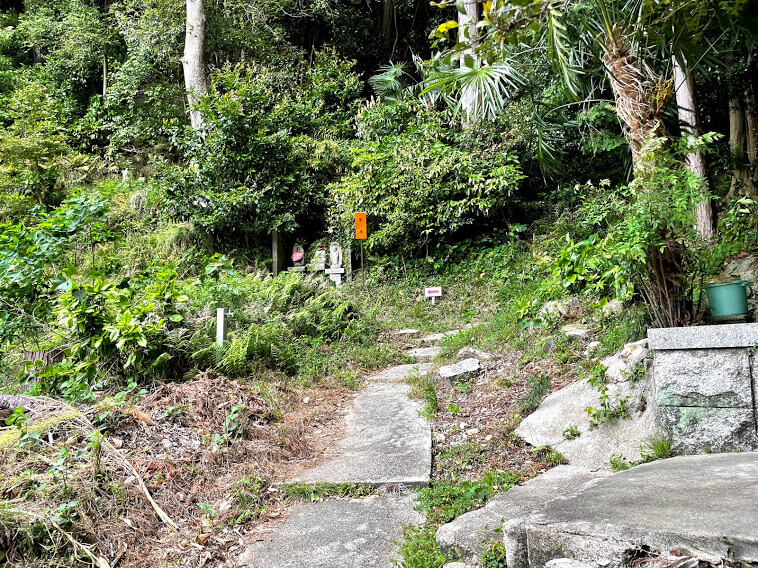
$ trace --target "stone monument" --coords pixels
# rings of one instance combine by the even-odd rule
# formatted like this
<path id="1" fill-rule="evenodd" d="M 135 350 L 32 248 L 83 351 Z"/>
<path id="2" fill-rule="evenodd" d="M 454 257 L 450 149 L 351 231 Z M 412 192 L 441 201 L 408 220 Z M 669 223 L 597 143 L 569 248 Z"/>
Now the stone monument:
<path id="1" fill-rule="evenodd" d="M 337 242 L 332 242 L 330 246 L 330 266 L 325 272 L 335 284 L 339 288 L 342 284 L 342 276 L 345 272 L 345 270 L 342 266 L 343 255 L 341 245 Z"/>

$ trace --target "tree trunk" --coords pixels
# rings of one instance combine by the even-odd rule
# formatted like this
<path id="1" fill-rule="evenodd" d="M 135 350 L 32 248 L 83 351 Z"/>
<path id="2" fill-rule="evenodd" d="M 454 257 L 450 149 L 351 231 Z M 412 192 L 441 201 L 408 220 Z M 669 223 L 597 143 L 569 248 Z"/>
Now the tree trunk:
<path id="1" fill-rule="evenodd" d="M 605 51 L 602 58 L 614 95 L 615 107 L 621 123 L 624 134 L 629 144 L 632 155 L 635 172 L 644 172 L 654 165 L 644 160 L 647 155 L 646 146 L 649 140 L 662 135 L 660 115 L 661 109 L 670 96 L 666 90 L 660 88 L 660 78 L 651 68 L 631 54 L 623 34 L 623 29 L 614 29 L 613 34 L 605 37 Z"/>
<path id="2" fill-rule="evenodd" d="M 40 47 L 36 44 L 34 44 L 31 49 L 33 61 L 36 64 L 41 64 L 45 62 L 45 58 L 42 54 Z"/>
<path id="3" fill-rule="evenodd" d="M 745 115 L 741 98 L 738 94 L 734 94 L 729 101 L 729 145 L 731 157 L 732 171 L 732 177 L 731 186 L 726 198 L 727 202 L 734 195 L 745 191 L 749 182 L 749 177 L 745 153 Z"/>
<path id="4" fill-rule="evenodd" d="M 465 13 L 458 13 L 459 34 L 458 39 L 459 43 L 470 45 L 470 47 L 463 51 L 460 63 L 461 68 L 465 66 L 467 57 L 473 57 L 475 48 L 478 42 L 478 36 L 476 26 L 479 20 L 478 11 L 478 4 L 476 0 L 464 0 Z M 461 107 L 465 114 L 463 121 L 464 126 L 472 123 L 476 112 L 478 103 L 477 94 L 474 89 L 467 89 L 463 94 L 461 101 Z"/>
<path id="5" fill-rule="evenodd" d="M 205 24 L 206 18 L 204 4 L 204 0 L 186 0 L 187 17 L 184 55 L 182 61 L 185 83 L 190 109 L 191 124 L 193 128 L 202 129 L 203 123 L 201 113 L 196 107 L 197 103 L 207 92 L 207 82 L 205 74 L 204 48 L 205 36 Z"/>
<path id="6" fill-rule="evenodd" d="M 681 66 L 676 56 L 672 56 L 674 75 L 674 86 L 678 110 L 679 123 L 683 134 L 691 138 L 697 136 L 699 129 L 699 123 L 692 74 L 685 59 Z M 706 198 L 698 204 L 695 211 L 697 232 L 699 237 L 704 240 L 711 240 L 714 236 L 714 226 L 713 211 L 708 191 L 706 191 Z M 707 172 L 705 158 L 702 151 L 688 153 L 686 160 L 689 169 L 702 180 L 704 189 L 708 189 Z"/>
<path id="7" fill-rule="evenodd" d="M 746 104 L 745 114 L 747 130 L 746 134 L 747 156 L 748 174 L 747 173 L 748 191 L 751 195 L 755 193 L 755 189 L 758 184 L 758 109 L 756 106 L 756 98 L 754 85 L 751 85 L 746 92 L 746 96 L 745 100 Z"/>

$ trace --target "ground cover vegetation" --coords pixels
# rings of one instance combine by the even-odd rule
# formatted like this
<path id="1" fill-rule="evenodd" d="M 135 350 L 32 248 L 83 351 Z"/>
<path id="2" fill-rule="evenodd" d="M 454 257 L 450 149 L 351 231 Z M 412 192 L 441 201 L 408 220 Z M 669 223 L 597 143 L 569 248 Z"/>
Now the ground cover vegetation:
<path id="1" fill-rule="evenodd" d="M 308 465 L 339 431 L 337 416 L 365 371 L 402 361 L 408 344 L 390 332 L 399 328 L 441 331 L 482 323 L 444 341 L 440 360 L 451 359 L 462 346 L 478 346 L 498 356 L 482 384 L 437 385 L 422 376 L 412 380 L 435 432 L 433 483 L 418 496 L 428 523 L 409 531 L 397 564 L 406 568 L 441 566 L 446 559 L 432 538 L 436 527 L 563 459 L 551 448 L 531 452 L 512 431 L 551 392 L 578 378 L 605 385 L 583 347 L 559 332 L 563 319 L 543 309 L 544 303 L 573 295 L 580 304 L 570 317 L 598 330 L 597 358 L 643 336 L 646 325 L 694 325 L 706 318 L 702 289 L 735 256 L 757 253 L 758 113 L 756 106 L 756 2 L 710 0 L 555 0 L 474 2 L 366 1 L 30 0 L 4 3 L 0 21 L 0 559 L 10 566 L 145 565 L 175 566 L 188 559 L 208 567 L 232 561 L 239 535 L 285 512 L 285 498 L 364 494 L 366 487 L 275 488 L 287 473 Z M 355 269 L 360 263 L 350 226 L 355 211 L 369 212 L 364 271 L 338 290 L 321 278 L 271 273 L 271 231 L 278 231 L 286 245 L 339 241 Z M 593 421 L 624 420 L 626 404 L 607 395 Z M 220 306 L 231 312 L 228 339 L 215 344 L 215 312 Z M 444 286 L 445 298 L 434 306 L 423 301 L 420 290 L 431 284 Z M 671 453 L 664 439 L 651 441 L 646 460 Z M 502 549 L 483 550 L 484 566 L 502 566 Z M 601 310 L 612 299 L 625 303 L 618 314 Z M 582 435 L 567 423 L 566 439 Z"/>

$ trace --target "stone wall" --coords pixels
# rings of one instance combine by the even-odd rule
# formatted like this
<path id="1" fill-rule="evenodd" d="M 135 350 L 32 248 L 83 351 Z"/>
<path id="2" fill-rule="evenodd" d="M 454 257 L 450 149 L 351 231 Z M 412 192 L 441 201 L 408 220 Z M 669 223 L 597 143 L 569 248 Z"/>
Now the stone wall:
<path id="1" fill-rule="evenodd" d="M 659 425 L 662 431 L 671 436 L 677 449 L 689 454 L 753 450 L 758 449 L 758 424 L 756 420 L 758 392 L 755 381 L 758 370 L 755 348 L 758 343 L 758 324 L 731 324 L 680 328 L 650 329 L 648 333 L 649 348 L 654 351 L 653 372 Z"/>

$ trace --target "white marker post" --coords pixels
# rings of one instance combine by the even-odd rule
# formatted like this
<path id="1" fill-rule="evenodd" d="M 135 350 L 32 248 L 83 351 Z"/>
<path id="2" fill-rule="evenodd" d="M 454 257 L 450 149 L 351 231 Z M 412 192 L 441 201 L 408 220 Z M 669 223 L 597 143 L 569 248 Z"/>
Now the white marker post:
<path id="1" fill-rule="evenodd" d="M 224 342 L 227 338 L 227 327 L 226 316 L 231 317 L 233 314 L 230 312 L 226 312 L 224 308 L 217 308 L 216 343 L 218 346 L 222 346 Z"/>
<path id="2" fill-rule="evenodd" d="M 442 297 L 442 291 L 441 287 L 433 287 L 431 288 L 425 288 L 424 293 L 426 298 L 431 298 L 434 305 L 437 297 Z"/>

